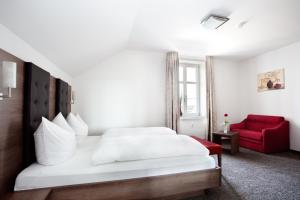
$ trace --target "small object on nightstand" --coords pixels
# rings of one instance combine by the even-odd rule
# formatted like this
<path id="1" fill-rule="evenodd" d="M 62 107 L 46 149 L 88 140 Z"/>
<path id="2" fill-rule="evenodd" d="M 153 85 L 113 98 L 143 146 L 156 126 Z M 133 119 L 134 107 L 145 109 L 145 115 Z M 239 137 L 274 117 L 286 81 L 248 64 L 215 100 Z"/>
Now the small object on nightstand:
<path id="1" fill-rule="evenodd" d="M 226 112 L 224 115 L 224 125 L 223 123 L 224 129 L 224 133 L 227 133 L 228 131 L 229 125 L 229 121 L 227 119 L 228 115 Z"/>

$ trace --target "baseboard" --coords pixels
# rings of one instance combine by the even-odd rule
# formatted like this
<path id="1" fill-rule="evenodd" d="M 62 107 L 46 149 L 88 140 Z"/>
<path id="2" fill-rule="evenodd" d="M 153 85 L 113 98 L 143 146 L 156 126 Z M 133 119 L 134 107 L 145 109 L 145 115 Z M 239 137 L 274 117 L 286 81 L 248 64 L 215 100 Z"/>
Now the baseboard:
<path id="1" fill-rule="evenodd" d="M 290 149 L 289 151 L 300 155 L 300 151 L 298 151 Z"/>

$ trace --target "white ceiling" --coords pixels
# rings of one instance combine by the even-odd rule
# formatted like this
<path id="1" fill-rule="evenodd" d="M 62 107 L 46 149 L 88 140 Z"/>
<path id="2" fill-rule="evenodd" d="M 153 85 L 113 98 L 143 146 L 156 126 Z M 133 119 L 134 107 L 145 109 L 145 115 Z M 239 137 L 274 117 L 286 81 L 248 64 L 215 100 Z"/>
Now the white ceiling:
<path id="1" fill-rule="evenodd" d="M 185 56 L 208 55 L 222 56 L 237 59 L 244 59 L 300 40 L 300 0 L 42 0 L 0 0 L 0 22 L 54 63 L 72 75 L 76 75 L 88 68 L 94 66 L 103 59 L 116 53 L 126 48 L 132 49 L 161 51 L 176 50 Z M 229 17 L 230 21 L 217 30 L 208 30 L 202 27 L 200 21 L 210 13 L 219 14 Z M 238 25 L 245 20 L 249 22 L 240 29 Z"/>

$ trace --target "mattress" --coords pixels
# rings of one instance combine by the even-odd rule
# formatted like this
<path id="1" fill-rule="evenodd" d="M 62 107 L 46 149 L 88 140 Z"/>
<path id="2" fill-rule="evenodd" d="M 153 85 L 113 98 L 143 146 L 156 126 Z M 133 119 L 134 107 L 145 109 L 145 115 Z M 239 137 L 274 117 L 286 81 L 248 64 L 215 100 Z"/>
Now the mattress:
<path id="1" fill-rule="evenodd" d="M 209 169 L 216 168 L 215 160 L 209 156 L 187 156 L 173 157 L 154 159 L 142 160 L 123 162 L 117 162 L 100 165 L 92 165 L 91 160 L 91 156 L 101 136 L 86 136 L 78 139 L 78 146 L 75 153 L 71 159 L 59 165 L 51 166 L 45 166 L 35 163 L 24 169 L 17 177 L 14 189 L 15 191 L 33 189 L 69 185 L 120 180 L 144 177 L 163 175 Z"/>

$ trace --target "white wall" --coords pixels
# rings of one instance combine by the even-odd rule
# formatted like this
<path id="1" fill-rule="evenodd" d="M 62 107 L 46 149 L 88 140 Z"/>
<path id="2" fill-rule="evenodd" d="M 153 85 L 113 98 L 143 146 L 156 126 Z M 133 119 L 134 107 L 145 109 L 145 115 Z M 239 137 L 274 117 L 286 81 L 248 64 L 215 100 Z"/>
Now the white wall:
<path id="1" fill-rule="evenodd" d="M 133 51 L 125 50 L 105 60 L 97 66 L 74 78 L 73 83 L 76 93 L 77 99 L 74 106 L 75 110 L 81 114 L 88 124 L 92 134 L 98 134 L 105 129 L 113 127 L 157 126 L 165 126 L 165 54 L 160 53 L 137 51 Z"/>
<path id="2" fill-rule="evenodd" d="M 227 120 L 231 123 L 235 123 L 240 122 L 240 107 L 238 79 L 239 75 L 239 66 L 237 62 L 224 59 L 220 58 L 214 58 L 214 70 L 215 92 L 215 104 L 217 115 L 217 126 L 219 129 L 223 129 L 222 123 L 224 122 L 224 114 L 226 113 L 229 115 Z"/>
<path id="3" fill-rule="evenodd" d="M 300 42 L 298 42 L 280 49 L 266 53 L 262 55 L 240 63 L 241 67 L 240 66 L 239 94 L 240 98 L 239 101 L 241 105 L 241 118 L 244 118 L 247 114 L 251 113 L 271 115 L 280 115 L 286 117 L 290 122 L 290 139 L 291 149 L 300 151 L 300 92 L 299 85 L 300 77 L 299 79 L 300 71 Z M 280 68 L 285 68 L 286 89 L 274 91 L 257 92 L 257 74 Z"/>
<path id="4" fill-rule="evenodd" d="M 57 78 L 60 78 L 65 81 L 71 84 L 72 82 L 72 77 L 66 73 L 47 59 L 47 58 L 34 49 L 24 41 L 17 36 L 7 28 L 0 24 L 0 48 L 9 53 L 27 62 L 31 62 L 51 73 L 51 75 Z"/>

